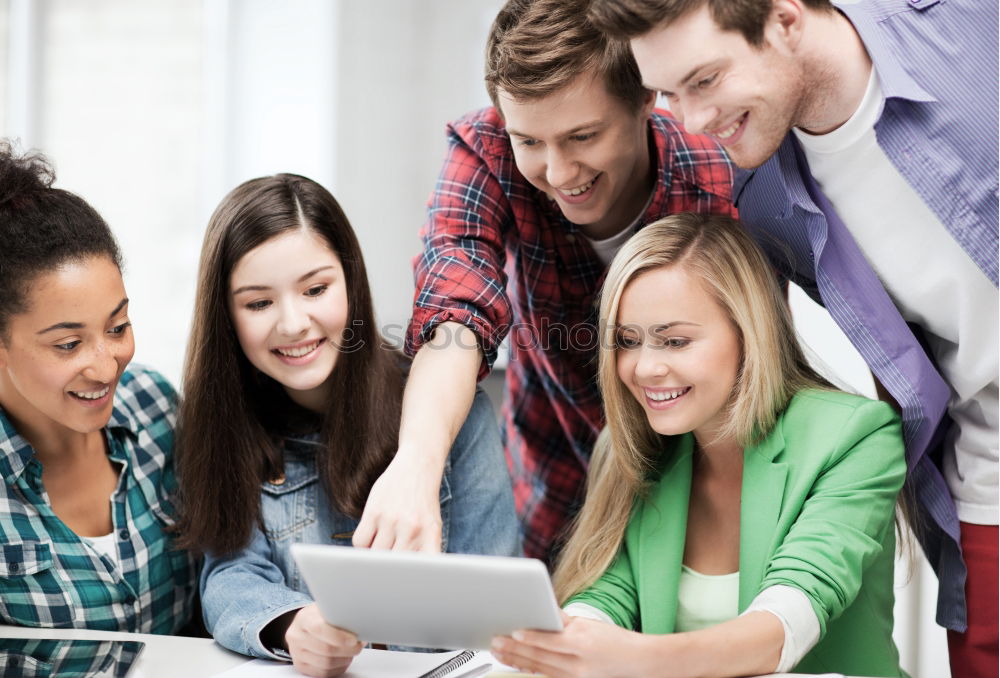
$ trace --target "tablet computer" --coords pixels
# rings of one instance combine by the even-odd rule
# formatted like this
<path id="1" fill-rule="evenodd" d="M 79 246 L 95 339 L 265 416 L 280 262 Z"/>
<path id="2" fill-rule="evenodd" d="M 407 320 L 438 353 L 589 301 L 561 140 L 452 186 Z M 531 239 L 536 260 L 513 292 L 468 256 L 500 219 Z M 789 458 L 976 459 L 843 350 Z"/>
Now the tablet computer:
<path id="1" fill-rule="evenodd" d="M 494 635 L 506 635 L 517 629 L 562 630 L 560 612 L 545 565 L 536 559 L 441 553 L 437 554 L 383 551 L 343 546 L 292 544 L 291 552 L 312 595 L 327 622 L 355 633 L 362 641 L 426 648 L 453 649 L 487 649 Z"/>

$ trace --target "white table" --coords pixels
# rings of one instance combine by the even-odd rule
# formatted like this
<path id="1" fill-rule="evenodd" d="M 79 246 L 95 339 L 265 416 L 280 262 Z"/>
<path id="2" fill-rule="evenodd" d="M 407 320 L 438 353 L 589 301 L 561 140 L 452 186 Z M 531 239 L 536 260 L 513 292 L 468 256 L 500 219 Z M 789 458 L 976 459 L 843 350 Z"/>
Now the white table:
<path id="1" fill-rule="evenodd" d="M 0 638 L 49 638 L 73 640 L 136 640 L 147 643 L 135 666 L 135 675 L 139 678 L 208 678 L 252 660 L 223 648 L 210 639 L 160 635 L 108 632 L 77 629 L 41 629 L 0 625 Z M 772 674 L 775 678 L 800 674 Z M 826 676 L 834 676 L 839 674 L 822 674 Z"/>
<path id="2" fill-rule="evenodd" d="M 98 631 L 79 629 L 41 629 L 0 625 L 0 638 L 17 638 L 71 640 L 136 641 L 144 642 L 145 646 L 128 678 L 208 678 L 254 660 L 225 649 L 210 639 L 163 635 Z M 409 655 L 419 659 L 420 670 L 410 675 L 416 675 L 436 666 L 441 660 L 434 655 L 420 654 Z M 398 671 L 399 653 L 383 653 L 377 650 L 364 650 L 378 654 L 396 654 L 394 671 Z M 379 665 L 389 660 L 378 660 Z M 431 662 L 429 666 L 425 666 L 429 657 Z"/>
<path id="3" fill-rule="evenodd" d="M 226 650 L 210 639 L 160 635 L 108 632 L 77 629 L 41 629 L 0 625 L 0 637 L 11 638 L 51 638 L 71 640 L 132 640 L 147 643 L 135 666 L 136 675 L 145 678 L 207 678 L 249 661 L 248 657 Z"/>

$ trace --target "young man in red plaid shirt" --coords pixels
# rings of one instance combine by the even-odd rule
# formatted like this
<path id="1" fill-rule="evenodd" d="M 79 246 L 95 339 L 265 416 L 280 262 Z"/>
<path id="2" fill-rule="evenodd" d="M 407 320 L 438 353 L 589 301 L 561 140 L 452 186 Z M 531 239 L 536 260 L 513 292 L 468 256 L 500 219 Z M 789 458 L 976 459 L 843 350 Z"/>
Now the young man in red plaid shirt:
<path id="1" fill-rule="evenodd" d="M 724 152 L 708 137 L 687 135 L 669 114 L 654 110 L 655 93 L 645 89 L 627 44 L 608 41 L 585 20 L 586 3 L 573 0 L 510 0 L 497 16 L 488 38 L 486 82 L 494 106 L 471 113 L 447 126 L 448 152 L 429 205 L 429 218 L 421 233 L 425 250 L 415 261 L 416 296 L 405 349 L 415 356 L 405 393 L 397 456 L 372 490 L 354 540 L 355 546 L 438 551 L 441 537 L 440 484 L 448 450 L 469 409 L 478 379 L 489 373 L 503 338 L 510 333 L 510 358 L 506 373 L 508 396 L 503 409 L 503 428 L 517 507 L 523 523 L 525 554 L 552 561 L 567 523 L 580 507 L 591 449 L 605 421 L 596 379 L 598 293 L 607 265 L 619 246 L 640 227 L 668 214 L 685 211 L 735 214 L 731 199 L 732 172 Z"/>

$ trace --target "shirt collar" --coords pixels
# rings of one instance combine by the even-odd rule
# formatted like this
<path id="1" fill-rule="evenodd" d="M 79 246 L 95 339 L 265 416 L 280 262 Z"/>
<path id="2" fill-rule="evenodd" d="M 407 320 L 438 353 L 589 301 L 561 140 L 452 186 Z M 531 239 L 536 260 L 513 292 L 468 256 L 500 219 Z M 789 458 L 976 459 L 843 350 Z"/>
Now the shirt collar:
<path id="1" fill-rule="evenodd" d="M 0 472 L 7 484 L 13 485 L 23 473 L 34 456 L 34 451 L 30 444 L 18 432 L 2 408 L 0 408 Z M 137 438 L 140 428 L 139 420 L 131 406 L 122 397 L 120 391 L 116 389 L 112 413 L 109 422 L 105 428 L 110 432 L 116 430 L 122 430 Z M 113 460 L 123 463 L 119 446 L 109 445 L 110 455 Z"/>
<path id="2" fill-rule="evenodd" d="M 812 181 L 811 174 L 802 167 L 804 160 L 800 146 L 793 133 L 788 133 L 776 152 L 762 166 L 752 169 L 739 169 L 734 175 L 734 200 L 738 210 L 744 190 L 749 183 L 755 181 L 773 189 L 780 195 L 784 196 L 780 218 L 787 219 L 791 217 L 794 207 L 798 206 L 810 213 L 819 214 L 820 211 L 809 194 L 809 189 L 806 182 Z"/>
<path id="3" fill-rule="evenodd" d="M 685 133 L 682 127 L 668 110 L 654 109 L 647 127 L 653 140 L 649 145 L 652 153 L 651 162 L 655 176 L 654 187 L 644 212 L 640 214 L 642 223 L 649 224 L 657 220 L 670 211 L 669 204 L 674 184 L 677 180 L 698 188 L 699 192 L 706 190 L 704 181 L 699 175 L 698 165 L 703 161 L 684 161 L 692 155 L 693 149 L 685 149 L 685 145 L 690 143 L 682 138 Z M 729 201 L 735 193 L 721 197 Z"/>
<path id="4" fill-rule="evenodd" d="M 122 429 L 130 433 L 133 437 L 137 437 L 141 428 L 139 416 L 130 401 L 134 402 L 134 399 L 127 400 L 123 395 L 120 381 L 116 390 L 112 414 L 106 428 L 111 429 Z"/>
<path id="5" fill-rule="evenodd" d="M 846 16 L 860 36 L 876 70 L 885 98 L 899 98 L 922 102 L 932 102 L 937 100 L 918 84 L 916 80 L 905 70 L 894 52 L 883 40 L 881 30 L 865 4 L 855 1 L 840 0 L 833 3 L 836 8 Z"/>

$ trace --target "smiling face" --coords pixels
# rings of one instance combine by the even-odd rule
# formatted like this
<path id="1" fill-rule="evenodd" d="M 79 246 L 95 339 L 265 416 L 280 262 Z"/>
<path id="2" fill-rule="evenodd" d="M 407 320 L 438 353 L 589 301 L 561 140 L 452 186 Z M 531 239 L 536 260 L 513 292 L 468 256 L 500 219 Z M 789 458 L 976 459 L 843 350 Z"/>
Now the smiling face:
<path id="1" fill-rule="evenodd" d="M 344 329 L 348 318 L 347 294 L 341 261 L 322 237 L 309 229 L 298 228 L 274 237 L 250 251 L 239 260 L 230 277 L 230 311 L 240 345 L 247 358 L 257 369 L 282 384 L 293 401 L 311 410 L 322 412 L 329 392 L 329 381 L 337 362 Z"/>
<path id="2" fill-rule="evenodd" d="M 663 93 L 670 103 L 670 109 L 689 133 L 712 135 L 725 149 L 734 163 L 744 169 L 762 165 L 777 149 L 788 132 L 800 117 L 804 104 L 804 75 L 801 63 L 792 52 L 788 27 L 773 16 L 765 24 L 763 45 L 759 48 L 752 47 L 739 32 L 719 29 L 706 4 L 678 19 L 631 40 L 631 45 L 645 85 Z"/>
<path id="3" fill-rule="evenodd" d="M 726 408 L 732 397 L 741 363 L 740 341 L 736 329 L 724 310 L 705 286 L 682 266 L 673 265 L 645 272 L 630 281 L 621 295 L 616 332 L 616 367 L 619 378 L 643 409 L 653 430 L 662 435 L 675 435 L 693 431 L 700 444 L 714 440 L 726 420 Z"/>
<path id="4" fill-rule="evenodd" d="M 588 236 L 599 238 L 610 237 L 625 228 L 645 205 L 652 187 L 652 168 L 647 138 L 647 123 L 653 104 L 653 96 L 638 110 L 633 110 L 622 101 L 609 93 L 600 75 L 588 73 L 580 76 L 558 91 L 539 99 L 515 100 L 501 90 L 498 97 L 518 169 L 529 182 L 555 201 L 568 220 L 583 227 Z"/>
<path id="5" fill-rule="evenodd" d="M 98 256 L 62 264 L 57 270 L 40 275 L 30 283 L 26 311 L 12 316 L 0 345 L 0 404 L 28 431 L 49 431 L 52 427 L 82 433 L 92 433 L 104 427 L 111 416 L 114 395 L 119 379 L 134 354 L 134 341 L 128 315 L 128 303 L 121 274 L 116 264 L 107 257 Z"/>

